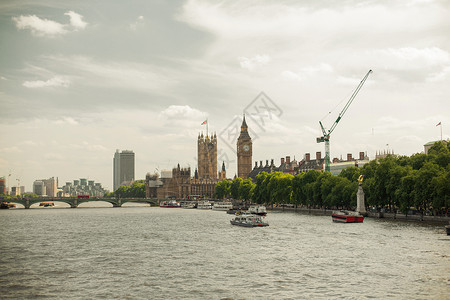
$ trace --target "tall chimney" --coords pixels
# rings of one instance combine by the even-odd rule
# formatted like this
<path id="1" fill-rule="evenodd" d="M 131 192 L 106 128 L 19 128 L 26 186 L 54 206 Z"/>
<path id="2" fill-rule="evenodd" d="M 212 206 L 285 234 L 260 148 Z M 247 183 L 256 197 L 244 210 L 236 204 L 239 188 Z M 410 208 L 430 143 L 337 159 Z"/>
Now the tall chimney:
<path id="1" fill-rule="evenodd" d="M 283 165 L 285 161 L 285 159 L 283 158 L 281 158 L 281 165 Z"/>
<path id="2" fill-rule="evenodd" d="M 286 163 L 289 164 L 290 164 L 290 156 L 286 156 Z"/>
<path id="3" fill-rule="evenodd" d="M 349 153 L 347 155 L 347 161 L 352 161 L 353 160 L 352 155 L 353 154 Z"/>
<path id="4" fill-rule="evenodd" d="M 359 160 L 364 160 L 365 158 L 364 152 L 359 152 Z"/>
<path id="5" fill-rule="evenodd" d="M 319 151 L 320 152 L 316 152 L 316 160 L 321 160 L 321 152 Z"/>
<path id="6" fill-rule="evenodd" d="M 311 161 L 310 160 L 310 153 L 306 153 L 305 156 L 306 163 L 307 162 Z"/>

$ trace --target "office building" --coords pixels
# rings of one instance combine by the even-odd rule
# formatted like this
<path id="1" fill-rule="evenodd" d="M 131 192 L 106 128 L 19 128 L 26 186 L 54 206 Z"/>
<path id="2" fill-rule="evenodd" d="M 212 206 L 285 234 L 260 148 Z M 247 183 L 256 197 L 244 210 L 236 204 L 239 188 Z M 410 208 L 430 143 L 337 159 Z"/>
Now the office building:
<path id="1" fill-rule="evenodd" d="M 135 180 L 135 155 L 133 151 L 128 150 L 124 150 L 121 152 L 117 149 L 114 155 L 113 162 L 113 188 L 114 192 L 120 185 L 124 184 L 128 184 Z"/>

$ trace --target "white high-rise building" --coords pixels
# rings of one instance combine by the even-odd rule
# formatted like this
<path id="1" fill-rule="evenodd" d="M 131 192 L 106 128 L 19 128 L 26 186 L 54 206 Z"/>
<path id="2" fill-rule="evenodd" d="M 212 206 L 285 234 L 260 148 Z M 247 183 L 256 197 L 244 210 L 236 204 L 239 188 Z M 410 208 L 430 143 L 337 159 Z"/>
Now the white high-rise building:
<path id="1" fill-rule="evenodd" d="M 127 183 L 135 180 L 135 155 L 133 151 L 128 150 L 124 150 L 121 152 L 117 149 L 114 155 L 113 162 L 113 189 L 114 191 L 123 183 Z"/>

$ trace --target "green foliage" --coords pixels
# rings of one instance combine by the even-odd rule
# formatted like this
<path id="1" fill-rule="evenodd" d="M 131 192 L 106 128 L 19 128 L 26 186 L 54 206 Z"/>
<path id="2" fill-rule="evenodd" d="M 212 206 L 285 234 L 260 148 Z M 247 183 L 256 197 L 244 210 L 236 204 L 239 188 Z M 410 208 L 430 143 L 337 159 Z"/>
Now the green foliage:
<path id="1" fill-rule="evenodd" d="M 108 194 L 109 197 L 124 198 L 145 198 L 146 193 L 145 192 L 145 184 L 144 180 L 140 180 L 133 182 L 132 186 L 123 186 L 125 185 L 120 186 L 117 190 L 113 192 Z"/>
<path id="2" fill-rule="evenodd" d="M 232 182 L 230 188 L 231 197 L 234 199 L 240 199 L 240 195 L 239 193 L 241 186 L 243 183 L 243 179 L 239 177 L 236 177 Z"/>
<path id="3" fill-rule="evenodd" d="M 215 197 L 219 199 L 222 199 L 230 196 L 231 181 L 224 179 L 216 184 L 215 191 Z"/>
<path id="4" fill-rule="evenodd" d="M 390 155 L 383 159 L 371 161 L 362 168 L 350 167 L 342 171 L 339 176 L 334 176 L 328 172 L 311 171 L 293 176 L 279 172 L 269 173 L 263 172 L 255 177 L 254 183 L 248 179 L 244 180 L 237 178 L 231 182 L 227 181 L 219 182 L 216 187 L 216 196 L 220 198 L 229 195 L 236 199 L 250 200 L 259 204 L 292 204 L 318 208 L 345 208 L 350 209 L 356 207 L 356 195 L 358 188 L 357 180 L 360 175 L 364 175 L 362 186 L 365 193 L 366 205 L 375 207 L 378 209 L 385 208 L 394 210 L 399 209 L 405 213 L 413 207 L 423 212 L 433 210 L 438 213 L 447 210 L 450 206 L 450 146 L 439 142 L 429 149 L 429 154 L 415 154 L 410 157 Z"/>

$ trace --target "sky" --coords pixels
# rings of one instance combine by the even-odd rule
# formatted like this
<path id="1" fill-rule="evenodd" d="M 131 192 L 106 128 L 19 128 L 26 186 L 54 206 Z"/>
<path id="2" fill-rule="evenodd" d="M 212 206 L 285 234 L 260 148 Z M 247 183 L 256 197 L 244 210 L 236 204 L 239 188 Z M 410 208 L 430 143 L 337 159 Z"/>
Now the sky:
<path id="1" fill-rule="evenodd" d="M 197 139 L 200 132 L 206 133 L 207 127 L 201 123 L 208 119 L 208 133 L 216 133 L 218 138 L 219 166 L 225 161 L 228 177 L 233 177 L 237 170 L 236 140 L 244 112 L 253 142 L 253 161 L 273 159 L 277 165 L 285 155 L 300 161 L 309 152 L 314 160 L 317 151 L 324 153 L 324 144 L 315 142 L 321 134 L 319 120 L 329 129 L 369 69 L 373 71 L 330 137 L 331 158 L 364 152 L 373 160 L 377 151 L 392 151 L 396 154 L 407 155 L 422 152 L 424 144 L 450 135 L 450 2 L 443 0 L 376 1 L 330 0 L 288 1 L 205 1 L 201 0 L 171 1 L 158 0 L 146 1 L 95 0 L 87 1 L 29 0 L 1 0 L 0 7 L 0 176 L 7 177 L 9 186 L 21 184 L 30 192 L 34 180 L 58 177 L 60 186 L 79 178 L 88 178 L 111 190 L 113 157 L 116 149 L 135 151 L 135 179 L 144 179 L 146 174 L 171 169 L 176 166 L 197 168 Z"/>

